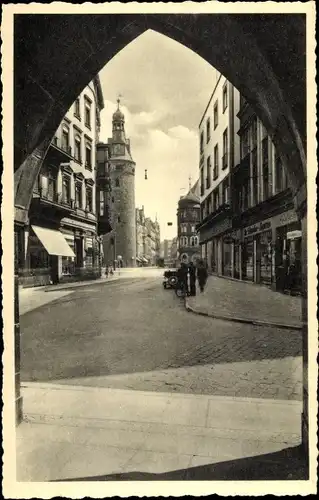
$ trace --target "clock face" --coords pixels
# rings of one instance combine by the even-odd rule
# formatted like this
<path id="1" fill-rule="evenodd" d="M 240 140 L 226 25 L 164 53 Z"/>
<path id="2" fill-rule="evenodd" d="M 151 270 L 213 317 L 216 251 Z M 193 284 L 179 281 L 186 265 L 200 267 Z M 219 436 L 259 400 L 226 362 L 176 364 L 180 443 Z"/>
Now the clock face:
<path id="1" fill-rule="evenodd" d="M 124 155 L 125 151 L 125 146 L 122 144 L 114 144 L 113 147 L 113 155 L 116 156 Z"/>

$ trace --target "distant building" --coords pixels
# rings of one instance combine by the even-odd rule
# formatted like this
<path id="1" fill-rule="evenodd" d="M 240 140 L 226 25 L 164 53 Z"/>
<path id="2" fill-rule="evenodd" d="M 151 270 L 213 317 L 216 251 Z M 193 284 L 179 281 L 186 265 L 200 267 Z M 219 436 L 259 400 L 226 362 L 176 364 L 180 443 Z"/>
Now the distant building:
<path id="1" fill-rule="evenodd" d="M 186 196 L 181 197 L 178 203 L 177 217 L 178 237 L 178 261 L 186 263 L 193 262 L 195 263 L 201 256 L 201 251 L 199 243 L 199 238 L 196 227 L 200 220 L 200 208 L 199 185 L 199 181 L 197 181 L 189 191 Z"/>
<path id="2" fill-rule="evenodd" d="M 26 229 L 20 259 L 20 283 L 26 286 L 33 286 L 96 277 L 100 276 L 100 251 L 97 232 L 96 193 L 96 148 L 100 127 L 100 112 L 104 106 L 103 96 L 98 75 L 82 92 L 67 112 L 55 134 L 43 163 L 34 191 L 29 212 L 29 225 Z"/>
<path id="3" fill-rule="evenodd" d="M 146 266 L 144 265 L 154 266 L 158 264 L 158 260 L 160 256 L 160 227 L 157 221 L 153 221 L 149 218 L 145 217 L 144 206 L 140 209 L 136 209 L 136 260 L 138 266 Z"/>

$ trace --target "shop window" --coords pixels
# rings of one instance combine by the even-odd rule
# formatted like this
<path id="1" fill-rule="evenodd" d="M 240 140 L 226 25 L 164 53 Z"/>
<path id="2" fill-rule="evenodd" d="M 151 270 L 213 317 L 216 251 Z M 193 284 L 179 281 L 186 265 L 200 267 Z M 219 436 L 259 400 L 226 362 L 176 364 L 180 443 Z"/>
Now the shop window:
<path id="1" fill-rule="evenodd" d="M 211 159 L 210 155 L 207 159 L 207 170 L 206 187 L 207 189 L 210 188 L 211 184 Z"/>
<path id="2" fill-rule="evenodd" d="M 208 143 L 210 141 L 211 135 L 210 118 L 208 118 L 206 124 L 206 142 Z"/>
<path id="3" fill-rule="evenodd" d="M 86 210 L 89 212 L 93 212 L 93 192 L 92 187 L 88 186 L 87 185 L 86 192 Z"/>
<path id="4" fill-rule="evenodd" d="M 214 106 L 213 117 L 214 115 L 214 129 L 216 129 L 218 125 L 218 102 L 217 100 Z"/>
<path id="5" fill-rule="evenodd" d="M 214 148 L 214 173 L 213 178 L 215 181 L 218 177 L 219 173 L 219 161 L 218 154 L 218 144 L 216 144 Z"/>
<path id="6" fill-rule="evenodd" d="M 81 137 L 77 135 L 75 138 L 74 143 L 74 157 L 77 161 L 81 162 Z"/>
<path id="7" fill-rule="evenodd" d="M 76 182 L 75 191 L 75 197 L 76 205 L 78 208 L 82 208 L 83 201 L 82 192 L 82 182 Z"/>
<path id="8" fill-rule="evenodd" d="M 63 255 L 62 260 L 62 274 L 66 276 L 69 276 L 74 275 L 75 271 L 75 265 L 74 261 L 72 257 L 64 257 Z"/>
<path id="9" fill-rule="evenodd" d="M 62 199 L 64 203 L 70 204 L 71 198 L 71 181 L 70 176 L 66 175 L 63 176 L 62 189 Z"/>
<path id="10" fill-rule="evenodd" d="M 223 111 L 224 113 L 227 108 L 228 104 L 228 93 L 227 82 L 226 82 L 223 88 Z"/>

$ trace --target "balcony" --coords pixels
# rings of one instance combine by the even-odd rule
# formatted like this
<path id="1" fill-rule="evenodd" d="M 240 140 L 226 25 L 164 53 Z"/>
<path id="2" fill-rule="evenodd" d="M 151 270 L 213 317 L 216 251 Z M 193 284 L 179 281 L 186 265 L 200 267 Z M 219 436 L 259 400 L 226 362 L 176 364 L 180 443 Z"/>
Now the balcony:
<path id="1" fill-rule="evenodd" d="M 228 166 L 228 153 L 225 153 L 222 158 L 222 169 L 225 170 Z"/>
<path id="2" fill-rule="evenodd" d="M 72 155 L 72 149 L 70 145 L 63 144 L 57 137 L 54 137 L 51 143 L 51 147 L 49 149 L 48 154 L 56 156 L 59 161 L 62 162 L 68 161 L 73 158 Z"/>
<path id="3" fill-rule="evenodd" d="M 46 208 L 53 209 L 57 211 L 63 212 L 64 214 L 74 212 L 75 210 L 75 204 L 74 200 L 70 198 L 66 198 L 62 193 L 58 193 L 53 190 L 50 190 L 42 188 L 38 188 L 33 194 L 33 204 L 36 203 L 41 207 L 41 210 Z"/>

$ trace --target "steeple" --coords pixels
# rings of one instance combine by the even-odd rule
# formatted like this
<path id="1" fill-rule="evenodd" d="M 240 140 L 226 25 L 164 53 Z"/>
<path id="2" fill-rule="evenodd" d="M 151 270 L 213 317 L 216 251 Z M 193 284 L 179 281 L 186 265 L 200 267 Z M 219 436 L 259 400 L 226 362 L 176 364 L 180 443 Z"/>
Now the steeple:
<path id="1" fill-rule="evenodd" d="M 124 114 L 121 112 L 120 107 L 120 99 L 121 95 L 119 95 L 117 101 L 117 109 L 113 114 L 112 122 L 113 140 L 116 142 L 125 142 L 125 130 L 124 126 L 125 120 Z"/>

